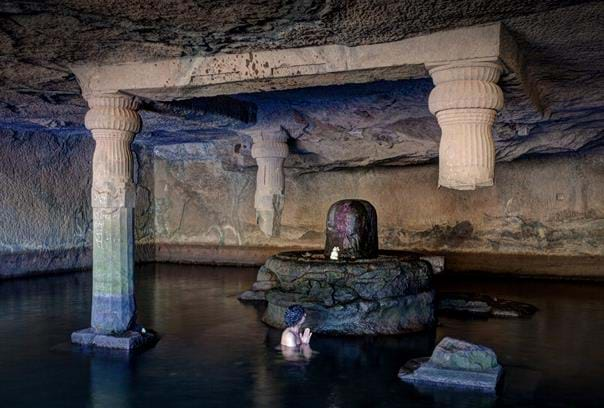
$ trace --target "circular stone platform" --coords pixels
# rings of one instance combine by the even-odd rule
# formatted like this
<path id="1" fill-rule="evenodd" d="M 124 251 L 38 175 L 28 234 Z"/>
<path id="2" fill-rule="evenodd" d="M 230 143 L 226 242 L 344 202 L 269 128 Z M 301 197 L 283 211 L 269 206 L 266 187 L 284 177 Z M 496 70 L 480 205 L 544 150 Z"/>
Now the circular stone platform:
<path id="1" fill-rule="evenodd" d="M 373 259 L 338 261 L 328 260 L 319 252 L 284 252 L 269 258 L 263 267 L 263 273 L 269 274 L 275 285 L 265 294 L 268 305 L 263 318 L 265 323 L 278 328 L 284 328 L 283 315 L 286 308 L 292 304 L 302 304 L 307 312 L 307 321 L 304 325 L 317 333 L 341 335 L 397 334 L 424 330 L 434 325 L 434 292 L 432 284 L 432 270 L 429 263 L 419 259 L 418 255 L 389 256 L 381 255 Z"/>

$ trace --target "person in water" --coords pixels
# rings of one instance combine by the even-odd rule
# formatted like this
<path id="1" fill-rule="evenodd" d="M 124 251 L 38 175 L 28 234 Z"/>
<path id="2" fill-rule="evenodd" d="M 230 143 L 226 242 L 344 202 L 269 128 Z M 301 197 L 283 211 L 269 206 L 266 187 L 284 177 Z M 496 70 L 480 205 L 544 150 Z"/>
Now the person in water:
<path id="1" fill-rule="evenodd" d="M 291 305 L 286 310 L 284 314 L 284 322 L 287 327 L 283 332 L 281 338 L 281 344 L 282 346 L 294 348 L 303 345 L 308 345 L 312 336 L 310 329 L 306 328 L 303 333 L 300 332 L 302 324 L 304 323 L 306 316 L 304 308 L 300 305 Z"/>

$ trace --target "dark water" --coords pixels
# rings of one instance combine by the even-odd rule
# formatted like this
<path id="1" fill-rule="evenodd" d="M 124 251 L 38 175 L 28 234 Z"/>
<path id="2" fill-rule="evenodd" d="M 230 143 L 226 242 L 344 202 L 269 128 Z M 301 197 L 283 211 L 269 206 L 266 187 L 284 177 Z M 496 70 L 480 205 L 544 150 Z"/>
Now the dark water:
<path id="1" fill-rule="evenodd" d="M 160 332 L 162 339 L 154 349 L 128 358 L 120 353 L 83 353 L 66 342 L 71 331 L 88 326 L 90 302 L 90 274 L 83 273 L 0 283 L 0 407 L 152 407 L 156 406 L 225 407 L 315 407 L 536 406 L 604 406 L 604 285 L 592 284 L 528 281 L 440 281 L 438 287 L 448 290 L 479 291 L 509 299 L 532 303 L 541 309 L 532 319 L 495 319 L 466 321 L 443 317 L 435 332 L 405 337 L 353 338 L 329 338 L 313 336 L 312 347 L 314 352 L 310 360 L 288 361 L 276 348 L 280 333 L 268 329 L 259 321 L 260 309 L 237 302 L 236 295 L 250 286 L 255 276 L 255 269 L 225 268 L 157 264 L 140 267 L 137 276 L 137 294 L 140 322 Z M 499 397 L 417 388 L 400 382 L 395 374 L 407 359 L 430 354 L 435 342 L 446 334 L 493 347 L 506 370 L 506 376 Z"/>

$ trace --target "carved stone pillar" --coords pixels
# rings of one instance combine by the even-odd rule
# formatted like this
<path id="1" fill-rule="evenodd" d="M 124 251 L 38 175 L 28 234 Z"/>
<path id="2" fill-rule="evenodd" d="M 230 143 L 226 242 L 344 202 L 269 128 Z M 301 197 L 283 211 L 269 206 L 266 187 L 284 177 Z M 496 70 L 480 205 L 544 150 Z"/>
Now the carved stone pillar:
<path id="1" fill-rule="evenodd" d="M 140 340 L 141 334 L 128 331 L 134 327 L 136 311 L 133 274 L 134 260 L 133 209 L 135 205 L 135 187 L 132 180 L 133 160 L 131 146 L 134 137 L 141 127 L 141 119 L 137 112 L 138 103 L 134 98 L 119 94 L 110 95 L 95 95 L 87 98 L 90 109 L 85 118 L 85 125 L 91 132 L 96 144 L 93 159 L 93 176 L 91 196 L 93 211 L 93 283 L 91 328 L 72 334 L 72 341 L 83 344 L 93 344 L 106 347 L 131 348 Z M 120 337 L 110 338 L 119 333 Z"/>
<path id="2" fill-rule="evenodd" d="M 284 202 L 284 180 L 283 163 L 288 154 L 287 136 L 279 130 L 270 132 L 260 131 L 253 134 L 252 156 L 256 159 L 258 167 L 255 198 L 256 220 L 261 230 L 270 237 L 279 235 L 281 218 Z"/>
<path id="3" fill-rule="evenodd" d="M 442 130 L 439 152 L 439 186 L 460 190 L 473 190 L 477 187 L 493 186 L 495 155 L 495 150 L 492 135 L 492 128 L 497 111 L 503 109 L 503 94 L 497 83 L 502 71 L 500 64 L 488 62 L 459 62 L 435 67 L 429 70 L 435 86 L 429 97 L 429 109 L 435 115 Z"/>

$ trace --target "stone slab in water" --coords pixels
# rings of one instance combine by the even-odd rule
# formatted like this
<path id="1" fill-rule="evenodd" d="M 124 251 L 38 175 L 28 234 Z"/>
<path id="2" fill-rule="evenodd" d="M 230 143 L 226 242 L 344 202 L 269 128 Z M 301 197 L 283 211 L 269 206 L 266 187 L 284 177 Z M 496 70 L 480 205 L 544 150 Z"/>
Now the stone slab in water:
<path id="1" fill-rule="evenodd" d="M 157 341 L 157 336 L 151 332 L 143 333 L 135 331 L 128 331 L 120 335 L 96 334 L 92 328 L 87 328 L 72 333 L 71 338 L 72 343 L 84 346 L 89 346 L 114 349 L 132 350 L 150 346 Z"/>
<path id="2" fill-rule="evenodd" d="M 266 299 L 265 291 L 261 291 L 249 290 L 241 293 L 238 297 L 239 300 L 244 301 L 265 301 Z"/>
<path id="3" fill-rule="evenodd" d="M 430 264 L 413 255 L 399 257 L 389 256 L 351 261 L 331 261 L 318 254 L 292 252 L 279 254 L 269 258 L 265 265 L 266 271 L 274 276 L 279 285 L 266 293 L 267 308 L 263 317 L 263 322 L 278 328 L 284 328 L 283 315 L 286 308 L 293 304 L 300 304 L 305 307 L 307 314 L 307 326 L 317 333 L 341 335 L 395 334 L 420 331 L 434 326 L 434 291 L 432 285 L 432 273 Z"/>
<path id="4" fill-rule="evenodd" d="M 474 389 L 491 392 L 495 392 L 503 371 L 502 367 L 498 363 L 495 353 L 487 347 L 470 343 L 460 340 L 445 337 L 436 347 L 430 358 L 409 360 L 400 370 L 398 375 L 401 380 L 407 382 L 440 386 L 458 387 Z"/>

